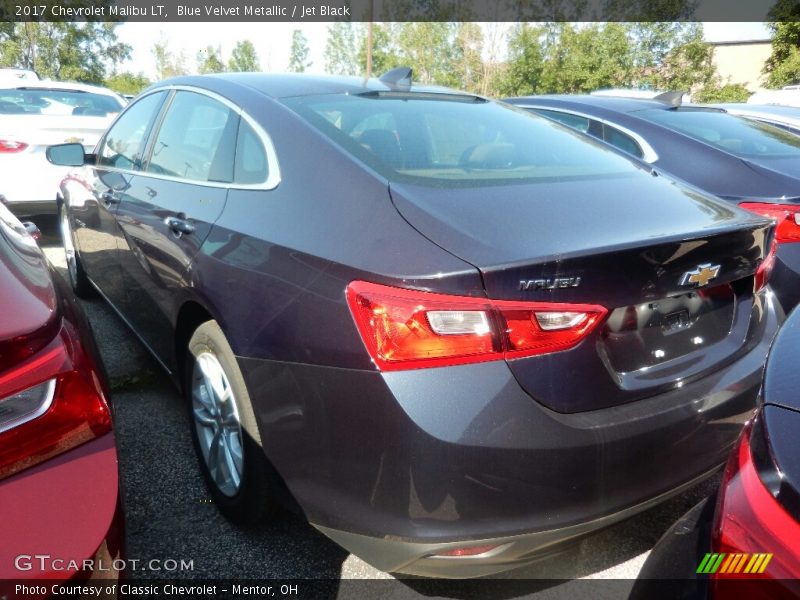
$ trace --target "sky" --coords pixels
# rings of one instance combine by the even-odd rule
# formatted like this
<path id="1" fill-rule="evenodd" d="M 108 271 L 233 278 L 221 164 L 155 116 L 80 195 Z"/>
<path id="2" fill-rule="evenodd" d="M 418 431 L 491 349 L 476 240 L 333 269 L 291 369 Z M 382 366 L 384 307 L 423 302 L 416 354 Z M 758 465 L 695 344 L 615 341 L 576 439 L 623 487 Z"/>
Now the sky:
<path id="1" fill-rule="evenodd" d="M 208 45 L 221 48 L 223 59 L 226 63 L 237 41 L 248 39 L 253 42 L 259 57 L 262 70 L 273 72 L 283 72 L 287 69 L 293 29 L 300 29 L 308 41 L 312 65 L 307 71 L 311 73 L 324 73 L 324 51 L 329 23 L 162 23 L 158 24 L 129 22 L 121 25 L 117 30 L 120 41 L 130 44 L 133 49 L 131 59 L 120 67 L 122 71 L 142 72 L 152 80 L 156 77 L 155 62 L 152 52 L 153 44 L 162 39 L 166 40 L 171 51 L 176 54 L 183 52 L 189 66 L 194 66 L 197 53 Z M 705 39 L 711 42 L 769 38 L 769 33 L 764 23 L 716 23 L 708 22 L 704 24 Z"/>

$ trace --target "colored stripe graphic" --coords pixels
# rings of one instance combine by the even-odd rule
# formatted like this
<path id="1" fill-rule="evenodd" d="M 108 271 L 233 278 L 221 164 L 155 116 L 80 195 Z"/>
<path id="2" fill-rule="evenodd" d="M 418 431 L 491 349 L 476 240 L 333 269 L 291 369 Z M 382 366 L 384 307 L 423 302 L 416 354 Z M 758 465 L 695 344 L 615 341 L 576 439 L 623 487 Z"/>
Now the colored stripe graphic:
<path id="1" fill-rule="evenodd" d="M 697 569 L 696 573 L 701 574 L 715 574 L 718 572 L 722 574 L 736 574 L 744 572 L 746 574 L 759 574 L 764 573 L 773 556 L 771 553 L 757 553 L 753 554 L 745 553 L 735 553 L 731 554 L 721 553 L 707 553 L 704 557 Z"/>

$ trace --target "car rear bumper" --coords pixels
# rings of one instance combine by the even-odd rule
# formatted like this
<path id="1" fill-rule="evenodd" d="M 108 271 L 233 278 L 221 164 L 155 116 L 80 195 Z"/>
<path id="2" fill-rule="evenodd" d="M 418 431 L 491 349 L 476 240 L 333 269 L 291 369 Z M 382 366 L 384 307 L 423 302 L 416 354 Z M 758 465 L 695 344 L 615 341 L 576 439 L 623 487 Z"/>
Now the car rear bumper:
<path id="1" fill-rule="evenodd" d="M 118 467 L 114 433 L 109 433 L 0 482 L 0 514 L 15 517 L 0 519 L 0 576 L 0 598 L 6 583 L 17 581 L 88 579 L 117 579 L 119 575 L 116 565 L 123 554 L 123 523 L 119 491 Z"/>
<path id="2" fill-rule="evenodd" d="M 535 401 L 522 390 L 505 362 L 383 373 L 242 358 L 238 359 L 252 394 L 265 451 L 311 523 L 349 550 L 382 570 L 438 576 L 475 576 L 505 570 L 547 554 L 561 542 L 625 518 L 697 481 L 723 464 L 744 423 L 754 413 L 765 357 L 783 315 L 770 295 L 756 346 L 733 362 L 704 377 L 669 392 L 624 405 L 573 414 L 556 413 Z M 437 550 L 486 545 L 501 546 L 474 557 L 430 558 Z"/>

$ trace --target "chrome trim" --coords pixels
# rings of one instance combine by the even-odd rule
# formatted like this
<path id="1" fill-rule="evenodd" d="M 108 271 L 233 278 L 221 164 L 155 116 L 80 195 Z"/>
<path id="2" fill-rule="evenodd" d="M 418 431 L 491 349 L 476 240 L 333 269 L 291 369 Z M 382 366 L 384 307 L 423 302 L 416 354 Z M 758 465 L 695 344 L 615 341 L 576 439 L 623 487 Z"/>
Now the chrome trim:
<path id="1" fill-rule="evenodd" d="M 21 416 L 5 424 L 0 425 L 0 434 L 37 418 L 41 416 L 48 411 L 51 406 L 54 399 L 56 383 L 56 379 L 54 378 L 44 382 L 40 383 L 20 391 L 7 397 L 6 399 L 11 398 L 21 393 L 43 385 L 49 386 L 45 392 L 45 399 L 35 411 Z"/>
<path id="2" fill-rule="evenodd" d="M 643 155 L 640 159 L 648 163 L 652 163 L 658 160 L 659 156 L 649 143 L 639 134 L 609 120 L 570 109 L 566 109 L 544 105 L 532 104 L 517 104 L 512 104 L 521 108 L 548 110 L 577 116 L 611 126 L 634 139 L 639 145 Z M 599 140 L 609 144 L 606 140 Z M 539 115 L 545 118 L 548 118 L 544 115 Z M 563 123 L 561 125 L 569 126 Z M 600 139 L 593 136 L 594 139 Z"/>
<path id="3" fill-rule="evenodd" d="M 171 85 L 156 88 L 138 97 L 137 101 L 152 94 L 164 91 L 188 91 L 209 97 L 225 105 L 251 126 L 261 140 L 267 156 L 268 174 L 266 181 L 258 184 L 238 184 L 234 183 L 201 181 L 152 173 L 142 170 L 121 169 L 94 164 L 93 167 L 112 172 L 127 174 L 208 187 L 243 190 L 258 190 L 267 191 L 275 189 L 281 183 L 280 167 L 275 148 L 270 136 L 252 117 L 236 104 L 224 97 L 214 92 L 184 85 Z M 124 110 L 109 127 L 109 131 L 124 113 Z M 105 142 L 105 134 L 101 140 Z"/>

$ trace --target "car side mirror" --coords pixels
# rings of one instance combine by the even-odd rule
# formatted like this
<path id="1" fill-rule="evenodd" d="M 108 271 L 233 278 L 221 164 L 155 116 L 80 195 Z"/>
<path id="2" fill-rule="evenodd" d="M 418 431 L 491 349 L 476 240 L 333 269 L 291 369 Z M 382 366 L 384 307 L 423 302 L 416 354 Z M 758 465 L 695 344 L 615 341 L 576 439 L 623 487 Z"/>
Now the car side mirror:
<path id="1" fill-rule="evenodd" d="M 76 167 L 85 165 L 85 156 L 84 147 L 79 143 L 67 143 L 57 145 L 49 146 L 46 151 L 46 156 L 49 162 L 55 165 L 60 166 Z"/>

